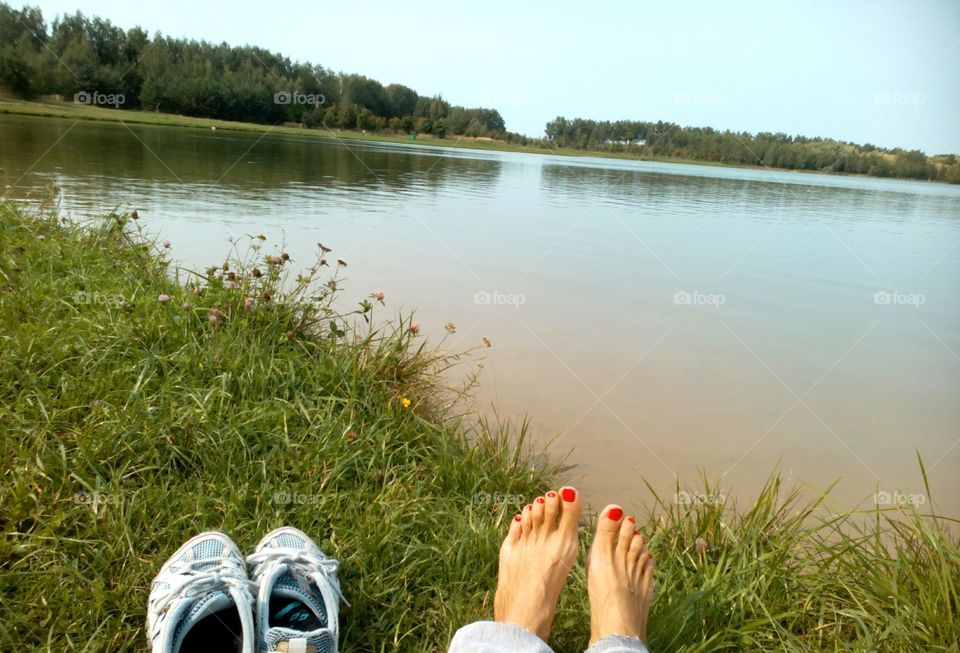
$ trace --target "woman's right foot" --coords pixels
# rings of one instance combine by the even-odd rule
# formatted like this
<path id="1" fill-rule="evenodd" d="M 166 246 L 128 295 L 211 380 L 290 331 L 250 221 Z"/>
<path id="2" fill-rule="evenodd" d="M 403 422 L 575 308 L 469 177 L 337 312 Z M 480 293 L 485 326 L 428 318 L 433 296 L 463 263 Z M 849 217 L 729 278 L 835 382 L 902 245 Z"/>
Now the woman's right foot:
<path id="1" fill-rule="evenodd" d="M 647 540 L 637 531 L 634 517 L 624 518 L 623 510 L 619 506 L 609 505 L 599 514 L 595 538 L 588 557 L 587 570 L 588 591 L 591 608 L 591 645 L 603 638 L 613 635 L 636 637 L 647 643 L 647 619 L 652 598 L 654 561 L 647 547 Z"/>

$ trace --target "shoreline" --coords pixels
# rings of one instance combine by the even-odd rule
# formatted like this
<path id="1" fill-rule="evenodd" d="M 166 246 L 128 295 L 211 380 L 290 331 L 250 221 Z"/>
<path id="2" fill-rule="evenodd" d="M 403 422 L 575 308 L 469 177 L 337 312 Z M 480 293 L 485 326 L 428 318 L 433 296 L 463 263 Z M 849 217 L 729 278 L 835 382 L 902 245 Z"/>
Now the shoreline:
<path id="1" fill-rule="evenodd" d="M 270 125 L 142 111 L 103 108 L 64 102 L 40 102 L 0 97 L 0 115 L 4 115 L 145 125 L 258 133 L 270 133 L 330 140 L 400 144 L 453 149 L 458 148 L 485 151 L 547 155 L 581 158 L 595 158 L 660 163 L 669 163 L 729 169 L 737 169 L 861 178 L 952 185 L 947 182 L 875 176 L 817 170 L 792 169 L 740 164 L 728 164 L 689 159 L 666 157 L 641 157 L 626 153 L 560 148 L 555 149 L 520 145 L 494 139 L 463 136 L 440 138 L 427 134 L 417 134 L 416 140 L 404 135 L 380 132 L 364 133 L 353 130 L 334 130 L 327 128 L 307 128 L 292 124 Z"/>

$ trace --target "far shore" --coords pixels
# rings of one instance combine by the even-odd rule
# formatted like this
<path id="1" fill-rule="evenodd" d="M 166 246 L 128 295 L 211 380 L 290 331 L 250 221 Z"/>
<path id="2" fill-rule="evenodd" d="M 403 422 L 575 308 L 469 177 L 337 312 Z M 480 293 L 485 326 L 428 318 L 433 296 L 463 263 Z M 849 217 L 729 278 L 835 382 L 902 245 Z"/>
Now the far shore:
<path id="1" fill-rule="evenodd" d="M 664 163 L 672 163 L 724 168 L 734 168 L 857 177 L 870 177 L 866 175 L 821 171 L 788 169 L 740 164 L 726 164 L 689 159 L 665 157 L 641 157 L 628 153 L 560 148 L 555 149 L 521 145 L 484 137 L 454 136 L 440 138 L 430 134 L 417 134 L 415 139 L 410 135 L 386 131 L 368 132 L 323 128 L 308 128 L 291 123 L 272 125 L 223 120 L 144 111 L 133 111 L 91 106 L 69 102 L 30 101 L 0 97 L 0 114 L 55 118 L 69 120 L 83 120 L 132 124 L 277 134 L 330 140 L 380 142 L 450 148 L 456 148 L 575 157 L 591 157 Z"/>

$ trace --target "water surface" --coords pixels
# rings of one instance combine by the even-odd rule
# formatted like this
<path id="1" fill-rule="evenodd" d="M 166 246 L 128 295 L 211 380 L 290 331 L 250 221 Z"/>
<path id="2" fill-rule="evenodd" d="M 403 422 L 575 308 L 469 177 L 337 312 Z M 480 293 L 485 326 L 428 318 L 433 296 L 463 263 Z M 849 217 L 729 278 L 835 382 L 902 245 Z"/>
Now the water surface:
<path id="1" fill-rule="evenodd" d="M 9 197 L 40 197 L 50 185 L 61 188 L 63 209 L 76 218 L 118 207 L 138 209 L 147 227 L 173 242 L 172 253 L 182 263 L 201 267 L 221 261 L 229 238 L 262 232 L 285 246 L 298 264 L 310 261 L 320 240 L 349 262 L 345 297 L 354 302 L 379 289 L 387 294 L 386 318 L 413 308 L 426 336 L 439 341 L 449 320 L 458 327 L 443 346 L 461 350 L 489 338 L 477 401 L 483 410 L 495 405 L 501 415 L 529 415 L 538 441 L 552 441 L 554 453 L 569 453 L 569 480 L 584 488 L 595 505 L 614 499 L 638 510 L 648 496 L 644 480 L 669 498 L 676 478 L 693 483 L 701 471 L 723 482 L 739 500 L 754 496 L 775 466 L 813 493 L 838 480 L 830 508 L 872 507 L 877 499 L 926 496 L 915 455 L 924 456 L 938 508 L 960 513 L 960 188 L 937 184 L 658 163 L 489 152 L 185 129 L 0 116 L 0 179 Z"/>

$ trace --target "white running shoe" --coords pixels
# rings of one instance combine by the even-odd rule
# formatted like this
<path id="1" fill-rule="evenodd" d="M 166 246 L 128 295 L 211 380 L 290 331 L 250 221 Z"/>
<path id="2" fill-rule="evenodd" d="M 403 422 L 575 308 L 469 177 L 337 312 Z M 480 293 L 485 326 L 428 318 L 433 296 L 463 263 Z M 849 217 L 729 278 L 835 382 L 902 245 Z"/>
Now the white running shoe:
<path id="1" fill-rule="evenodd" d="M 244 653 L 255 653 L 255 633 L 252 613 L 254 584 L 248 579 L 244 558 L 233 541 L 224 533 L 209 531 L 196 536 L 183 545 L 163 566 L 151 586 L 147 616 L 147 635 L 153 653 L 183 653 L 225 651 Z"/>
<path id="2" fill-rule="evenodd" d="M 260 652 L 311 653 L 336 653 L 338 649 L 338 620 L 340 599 L 349 605 L 343 595 L 336 574 L 339 563 L 334 559 L 324 555 L 315 543 L 300 530 L 290 527 L 282 527 L 266 535 L 247 559 L 251 567 L 251 577 L 259 586 L 255 613 Z"/>

